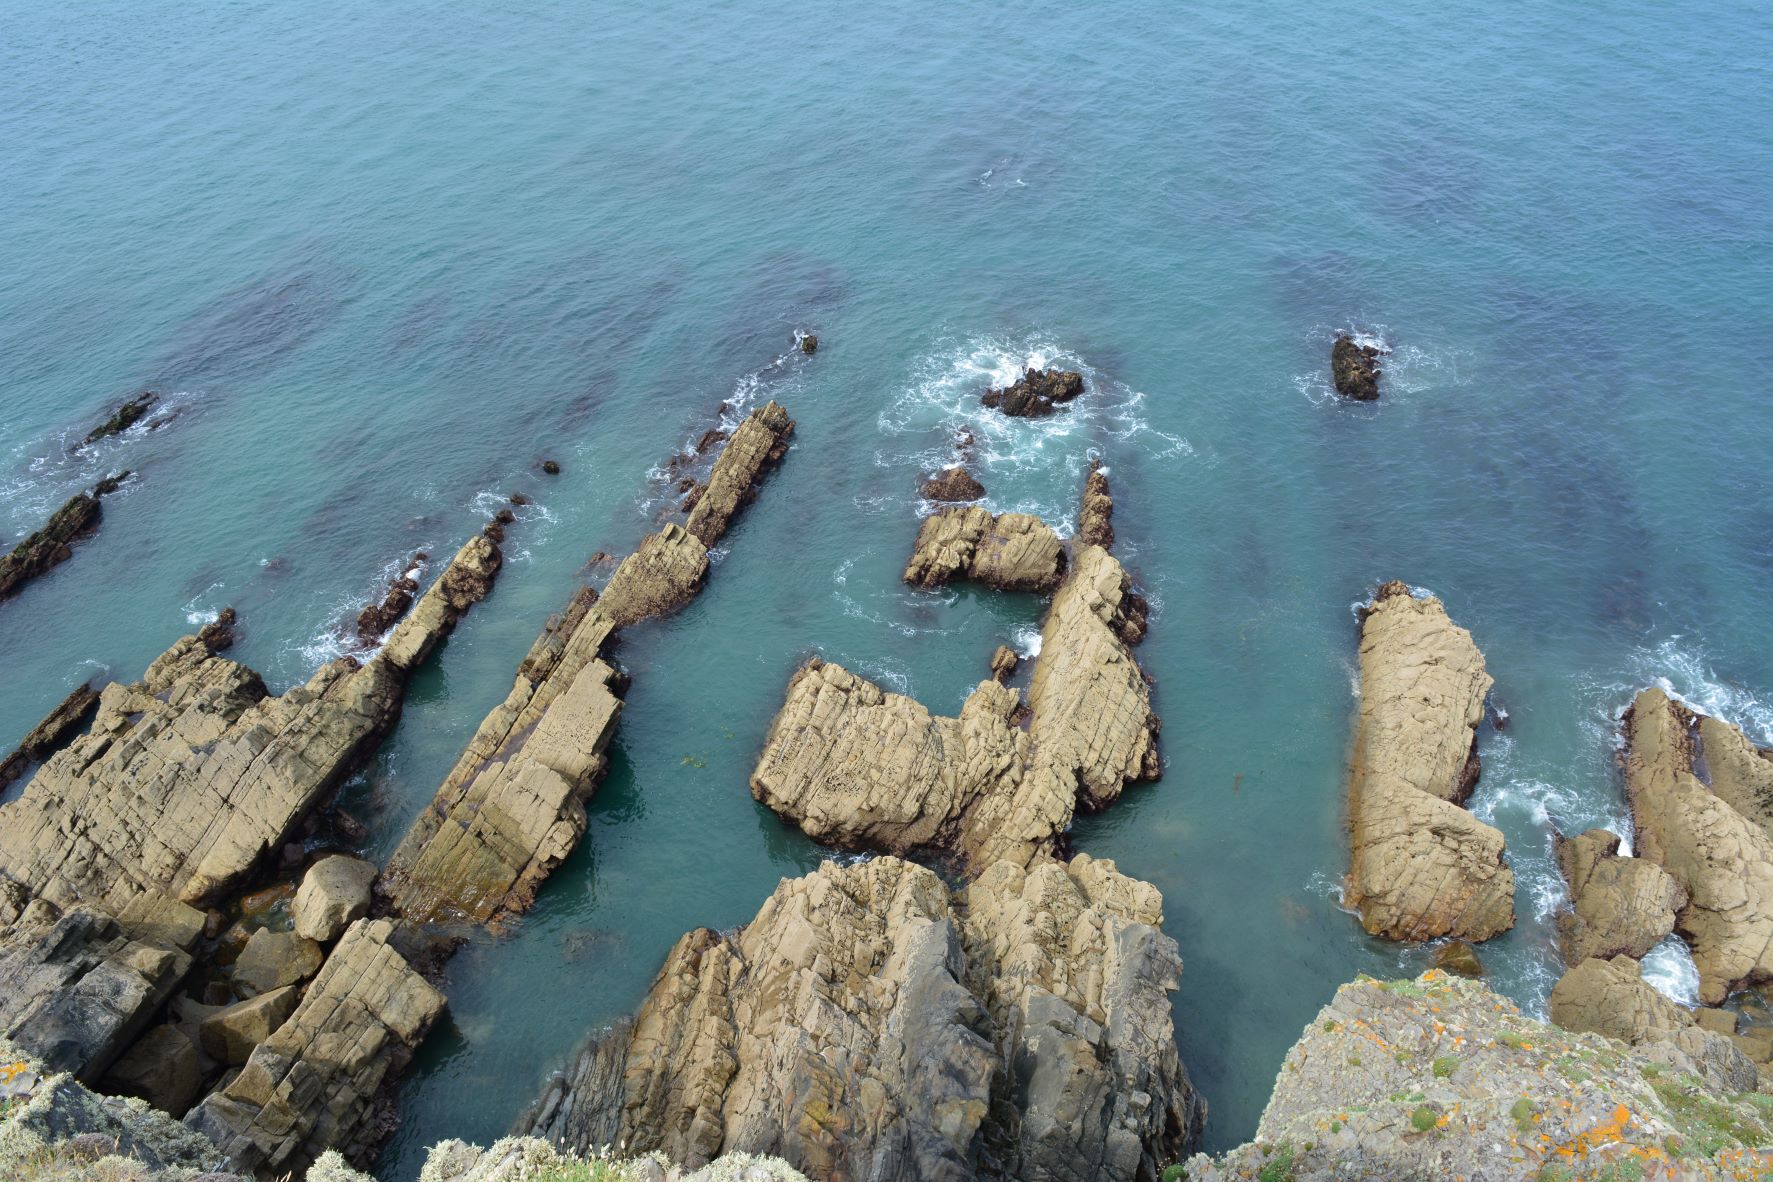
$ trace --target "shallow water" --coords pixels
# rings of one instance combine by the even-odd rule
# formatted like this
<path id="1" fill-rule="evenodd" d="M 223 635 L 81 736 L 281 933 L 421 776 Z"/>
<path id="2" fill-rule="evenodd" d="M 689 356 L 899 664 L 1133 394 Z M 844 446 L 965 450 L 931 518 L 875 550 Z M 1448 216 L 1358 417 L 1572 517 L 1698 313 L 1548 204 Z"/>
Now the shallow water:
<path id="1" fill-rule="evenodd" d="M 788 2 L 766 17 L 670 2 L 619 12 L 549 4 L 196 7 L 139 2 L 63 9 L 9 5 L 0 60 L 0 534 L 23 535 L 73 490 L 124 464 L 139 471 L 71 561 L 0 609 L 0 737 L 21 734 L 82 677 L 134 677 L 173 639 L 227 603 L 244 619 L 238 656 L 286 687 L 337 650 L 337 629 L 415 549 L 446 554 L 510 491 L 533 495 L 497 588 L 416 680 L 400 728 L 346 797 L 384 855 L 432 791 L 592 552 L 631 548 L 663 503 L 648 474 L 735 396 L 777 396 L 800 421 L 796 447 L 736 529 L 701 599 L 622 640 L 634 685 L 587 841 L 508 935 L 475 943 L 450 965 L 451 1018 L 419 1056 L 383 1176 L 412 1178 L 428 1141 L 497 1136 L 586 1032 L 630 1010 L 673 941 L 694 925 L 733 926 L 822 852 L 751 802 L 745 780 L 792 667 L 815 652 L 953 711 L 1000 642 L 1029 643 L 1040 602 L 968 589 L 915 594 L 896 580 L 916 524 L 915 479 L 963 422 L 978 433 L 990 504 L 1069 520 L 1091 455 L 1111 466 L 1121 553 L 1156 607 L 1141 659 L 1157 681 L 1167 775 L 1076 826 L 1075 844 L 1159 885 L 1187 966 L 1175 1008 L 1185 1060 L 1211 1103 L 1210 1147 L 1250 1135 L 1285 1047 L 1341 980 L 1420 966 L 1426 955 L 1368 941 L 1336 906 L 1356 624 L 1350 607 L 1393 576 L 1435 591 L 1483 647 L 1512 725 L 1485 738 L 1477 809 L 1504 829 L 1520 879 L 1518 929 L 1481 950 L 1502 988 L 1534 1007 L 1553 980 L 1551 828 L 1622 822 L 1612 722 L 1634 688 L 1656 678 L 1773 741 L 1773 545 L 1764 390 L 1773 362 L 1772 16 L 1751 4 L 1534 6 L 1502 14 L 1280 3 L 1255 15 L 1126 2 L 1036 15 L 1008 5 L 866 14 Z M 1084 368 L 1091 391 L 1072 412 L 1039 424 L 987 418 L 972 403 L 990 377 L 1039 360 Z M 1328 393 L 1327 346 L 1345 328 L 1392 347 L 1385 400 L 1348 406 Z M 66 445 L 137 389 L 160 389 L 181 415 L 69 459 Z M 797 328 L 820 334 L 816 357 L 790 353 Z"/>

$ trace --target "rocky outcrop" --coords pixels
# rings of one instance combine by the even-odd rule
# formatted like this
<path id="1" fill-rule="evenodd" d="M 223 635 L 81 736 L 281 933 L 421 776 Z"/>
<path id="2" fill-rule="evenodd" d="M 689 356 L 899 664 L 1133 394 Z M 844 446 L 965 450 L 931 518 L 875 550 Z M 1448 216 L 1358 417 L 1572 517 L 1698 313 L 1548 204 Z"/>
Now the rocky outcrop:
<path id="1" fill-rule="evenodd" d="M 763 407 L 753 411 L 732 435 L 716 461 L 684 528 L 706 546 L 713 546 L 724 534 L 739 509 L 753 498 L 756 483 L 767 468 L 779 462 L 787 452 L 794 425 L 784 408 L 772 400 Z"/>
<path id="2" fill-rule="evenodd" d="M 1376 346 L 1359 344 L 1346 334 L 1338 337 L 1332 346 L 1331 361 L 1333 382 L 1337 393 L 1349 399 L 1362 401 L 1375 400 L 1379 397 L 1380 356 L 1382 351 Z"/>
<path id="3" fill-rule="evenodd" d="M 1359 911 L 1365 931 L 1399 941 L 1454 936 L 1480 942 L 1513 926 L 1514 876 L 1503 861 L 1503 835 L 1459 807 L 1479 778 L 1474 731 L 1483 718 L 1484 700 L 1492 682 L 1469 632 L 1452 624 L 1438 598 L 1415 598 L 1403 582 L 1382 585 L 1365 616 L 1360 647 L 1361 699 L 1350 781 L 1352 860 L 1343 900 Z"/>
<path id="4" fill-rule="evenodd" d="M 1341 1182 L 1352 1179 L 1619 1179 L 1714 1180 L 1773 1176 L 1773 1115 L 1762 1097 L 1721 1090 L 1676 1072 L 1644 1050 L 1591 1033 L 1573 1033 L 1523 1017 L 1512 1003 L 1481 985 L 1431 971 L 1412 981 L 1383 982 L 1364 978 L 1341 988 L 1288 1053 L 1253 1141 L 1216 1159 L 1199 1154 L 1184 1163 L 1188 1181 Z"/>
<path id="5" fill-rule="evenodd" d="M 73 691 L 25 736 L 13 753 L 0 763 L 0 790 L 16 779 L 33 763 L 44 760 L 66 741 L 73 731 L 86 722 L 98 705 L 99 693 L 89 684 L 82 684 Z"/>
<path id="6" fill-rule="evenodd" d="M 293 932 L 261 928 L 252 933 L 231 967 L 231 975 L 240 993 L 250 997 L 298 984 L 310 977 L 319 969 L 324 958 L 318 943 Z"/>
<path id="7" fill-rule="evenodd" d="M 1019 693 L 994 678 L 977 685 L 957 717 L 936 716 L 910 697 L 889 693 L 840 667 L 814 659 L 795 674 L 751 779 L 753 796 L 819 841 L 844 848 L 922 855 L 954 853 L 975 870 L 1005 859 L 1023 864 L 1057 850 L 1077 808 L 1100 809 L 1115 801 L 1127 781 L 1156 778 L 1162 770 L 1156 740 L 1160 724 L 1150 705 L 1149 688 L 1126 643 L 1128 609 L 1135 599 L 1120 564 L 1098 547 L 1085 547 L 1049 611 L 1025 708 Z"/>
<path id="8" fill-rule="evenodd" d="M 1000 590 L 1046 593 L 1059 586 L 1067 567 L 1064 548 L 1056 533 L 1037 517 L 1018 513 L 993 514 L 981 506 L 944 509 L 923 520 L 903 577 L 906 582 L 919 587 L 937 587 L 957 578 L 966 578 Z"/>
<path id="9" fill-rule="evenodd" d="M 1021 378 L 1008 387 L 990 389 L 981 399 L 983 406 L 996 409 L 1011 417 L 1046 417 L 1055 413 L 1059 406 L 1069 402 L 1085 392 L 1084 378 L 1079 372 L 1050 369 L 1039 370 L 1029 367 Z"/>
<path id="10" fill-rule="evenodd" d="M 187 1035 L 172 1024 L 153 1027 L 113 1064 L 100 1087 L 108 1094 L 138 1097 L 172 1116 L 181 1116 L 197 1097 L 202 1083 L 200 1062 L 197 1050 Z"/>
<path id="11" fill-rule="evenodd" d="M 996 866 L 956 896 L 929 870 L 889 857 L 843 867 L 829 862 L 809 876 L 783 881 L 752 922 L 736 932 L 693 931 L 676 945 L 634 1021 L 589 1046 L 520 1123 L 535 1134 L 572 1147 L 621 1142 L 631 1151 L 659 1150 L 690 1167 L 734 1151 L 777 1154 L 811 1177 L 894 1179 L 1153 1177 L 1196 1133 L 1203 1113 L 1176 1056 L 1168 997 L 1181 969 L 1174 943 L 1160 933 L 1161 901 L 1155 889 L 1119 875 L 1111 863 L 1080 857 L 1070 865 Z"/>
<path id="12" fill-rule="evenodd" d="M 1707 784 L 1715 794 L 1738 813 L 1773 836 L 1773 751 L 1760 748 L 1748 739 L 1740 729 L 1714 716 L 1702 715 L 1697 718 L 1696 729 L 1700 748 L 1703 752 Z"/>
<path id="13" fill-rule="evenodd" d="M 1105 470 L 1097 460 L 1091 460 L 1078 520 L 1076 544 L 1098 546 L 1106 550 L 1112 547 L 1115 536 L 1112 524 L 1113 502 Z"/>
<path id="14" fill-rule="evenodd" d="M 146 416 L 159 399 L 155 392 L 145 392 L 122 403 L 104 422 L 92 429 L 74 449 L 89 445 L 103 438 L 120 434 Z"/>
<path id="15" fill-rule="evenodd" d="M 952 466 L 920 481 L 919 496 L 926 500 L 945 502 L 969 502 L 984 499 L 987 490 L 963 467 Z"/>
<path id="16" fill-rule="evenodd" d="M 626 627 L 641 620 L 674 612 L 691 601 L 701 590 L 709 568 L 706 544 L 678 524 L 670 524 L 644 539 L 637 551 L 622 561 L 606 585 L 598 609 L 616 627 Z"/>
<path id="17" fill-rule="evenodd" d="M 91 492 L 79 492 L 55 512 L 44 526 L 21 541 L 0 559 L 0 601 L 11 597 L 27 582 L 46 573 L 72 555 L 71 544 L 96 531 L 102 514 L 101 499 L 118 488 L 131 473 L 126 471 L 102 480 Z"/>
<path id="18" fill-rule="evenodd" d="M 215 1142 L 239 1168 L 266 1177 L 304 1169 L 326 1150 L 334 1147 L 348 1157 L 358 1157 L 376 1138 L 374 1115 L 378 1099 L 444 1008 L 444 998 L 415 972 L 389 943 L 394 927 L 389 920 L 358 920 L 341 939 L 291 1015 L 253 1049 L 243 1068 L 223 1088 L 207 1097 L 186 1117 L 186 1123 Z"/>
<path id="19" fill-rule="evenodd" d="M 200 636 L 185 637 L 154 662 L 138 684 L 105 686 L 92 729 L 43 764 L 18 799 L 0 806 L 0 876 L 60 909 L 87 902 L 115 915 L 142 896 L 162 896 L 201 906 L 226 894 L 291 837 L 297 825 L 369 754 L 398 717 L 407 676 L 488 588 L 501 558 L 495 545 L 478 537 L 471 539 L 371 660 L 339 659 L 324 666 L 305 684 L 273 697 L 255 672 L 218 654 Z"/>
<path id="20" fill-rule="evenodd" d="M 325 944 L 338 937 L 351 923 L 367 914 L 371 903 L 371 887 L 377 871 L 373 864 L 347 855 L 329 855 L 308 868 L 294 897 L 291 913 L 295 935 Z"/>
<path id="21" fill-rule="evenodd" d="M 391 580 L 382 600 L 364 607 L 357 618 L 354 629 L 356 640 L 363 645 L 373 644 L 402 618 L 411 607 L 419 591 L 418 577 L 429 556 L 421 552 L 414 555 L 405 565 L 401 573 Z"/>
<path id="22" fill-rule="evenodd" d="M 1590 958 L 1609 958 L 1621 955 L 1639 959 L 1674 930 L 1676 913 L 1687 903 L 1684 890 L 1658 865 L 1645 859 L 1618 856 L 1620 837 L 1597 828 L 1570 840 L 1556 839 L 1557 859 L 1570 890 L 1573 909 L 1558 918 L 1565 961 L 1573 965 Z"/>

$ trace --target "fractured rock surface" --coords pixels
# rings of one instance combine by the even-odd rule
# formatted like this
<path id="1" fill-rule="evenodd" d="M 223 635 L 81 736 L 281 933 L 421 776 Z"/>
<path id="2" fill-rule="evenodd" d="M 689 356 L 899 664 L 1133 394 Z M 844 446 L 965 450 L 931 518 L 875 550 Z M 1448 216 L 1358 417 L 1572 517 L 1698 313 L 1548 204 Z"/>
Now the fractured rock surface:
<path id="1" fill-rule="evenodd" d="M 1565 960 L 1573 965 L 1592 957 L 1607 958 L 1622 955 L 1640 959 L 1674 930 L 1676 912 L 1686 904 L 1685 892 L 1659 865 L 1646 859 L 1618 856 L 1620 838 L 1608 831 L 1596 829 L 1569 840 L 1557 839 L 1558 862 L 1571 891 L 1572 910 L 1558 918 Z"/>
<path id="2" fill-rule="evenodd" d="M 71 544 L 96 531 L 102 514 L 101 498 L 116 490 L 130 473 L 126 471 L 102 480 L 91 492 L 79 492 L 60 507 L 40 529 L 27 536 L 0 558 L 0 601 L 12 596 L 26 583 L 71 557 Z"/>
<path id="3" fill-rule="evenodd" d="M 919 587 L 936 587 L 961 577 L 1001 590 L 1046 593 L 1058 586 L 1065 572 L 1065 550 L 1056 533 L 1039 518 L 1019 513 L 994 514 L 978 505 L 944 509 L 923 520 L 903 577 L 905 581 Z"/>

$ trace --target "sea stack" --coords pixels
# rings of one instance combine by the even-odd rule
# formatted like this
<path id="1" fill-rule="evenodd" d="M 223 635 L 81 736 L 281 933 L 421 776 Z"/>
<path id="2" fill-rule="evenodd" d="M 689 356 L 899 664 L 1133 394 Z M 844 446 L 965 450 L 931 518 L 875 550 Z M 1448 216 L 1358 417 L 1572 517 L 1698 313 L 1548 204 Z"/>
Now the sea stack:
<path id="1" fill-rule="evenodd" d="M 1058 407 L 1073 400 L 1085 392 L 1084 379 L 1080 372 L 1051 369 L 1037 370 L 1031 367 L 1026 369 L 1022 377 L 1009 386 L 989 390 L 981 399 L 983 406 L 996 409 L 1011 417 L 1046 417 L 1055 413 Z"/>
<path id="2" fill-rule="evenodd" d="M 1332 373 L 1336 391 L 1345 398 L 1360 401 L 1376 400 L 1379 396 L 1380 350 L 1377 346 L 1359 344 L 1350 336 L 1342 335 L 1333 343 L 1331 355 Z"/>

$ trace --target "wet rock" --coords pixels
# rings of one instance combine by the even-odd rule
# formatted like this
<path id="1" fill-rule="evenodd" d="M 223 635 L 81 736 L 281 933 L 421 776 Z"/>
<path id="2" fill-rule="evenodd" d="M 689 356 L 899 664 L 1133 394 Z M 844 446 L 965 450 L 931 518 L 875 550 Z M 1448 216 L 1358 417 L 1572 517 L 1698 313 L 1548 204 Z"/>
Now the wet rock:
<path id="1" fill-rule="evenodd" d="M 1641 958 L 1674 930 L 1677 912 L 1686 904 L 1685 892 L 1659 865 L 1646 859 L 1617 856 L 1620 839 L 1609 831 L 1596 829 L 1571 840 L 1556 840 L 1558 861 L 1570 888 L 1573 909 L 1558 918 L 1565 961 L 1573 965 L 1592 957 L 1605 959 L 1620 955 Z"/>
<path id="2" fill-rule="evenodd" d="M 407 563 L 403 573 L 392 579 L 382 601 L 368 605 L 359 613 L 354 630 L 358 643 L 365 645 L 371 645 L 390 629 L 410 609 L 420 588 L 416 577 L 420 570 L 422 560 L 416 556 Z"/>
<path id="3" fill-rule="evenodd" d="M 320 860 L 308 869 L 294 898 L 292 913 L 295 934 L 311 941 L 327 943 L 337 938 L 351 923 L 367 914 L 371 903 L 371 885 L 378 871 L 373 864 L 351 856 L 333 855 Z"/>
<path id="4" fill-rule="evenodd" d="M 704 489 L 683 527 L 706 547 L 711 547 L 723 536 L 739 509 L 755 495 L 755 486 L 765 471 L 780 461 L 786 453 L 795 426 L 785 409 L 773 401 L 751 412 L 727 442 L 711 471 Z"/>
<path id="5" fill-rule="evenodd" d="M 1000 410 L 1003 414 L 1014 417 L 1048 417 L 1061 405 L 1069 402 L 1084 393 L 1084 379 L 1079 372 L 1049 369 L 1039 370 L 1028 368 L 1020 379 L 1008 387 L 989 390 L 981 399 L 984 406 Z"/>
<path id="6" fill-rule="evenodd" d="M 329 1147 L 356 1159 L 378 1139 L 378 1126 L 372 1118 L 378 1094 L 392 1083 L 444 1006 L 444 997 L 422 979 L 387 942 L 394 928 L 390 921 L 364 919 L 348 929 L 292 1014 L 253 1050 L 244 1067 L 226 1086 L 208 1096 L 186 1117 L 186 1124 L 209 1137 L 243 1170 L 269 1176 L 302 1170 Z"/>
<path id="7" fill-rule="evenodd" d="M 101 519 L 101 498 L 116 490 L 130 473 L 126 471 L 119 475 L 108 477 L 90 492 L 77 493 L 55 512 L 44 526 L 21 541 L 0 559 L 0 601 L 11 597 L 27 582 L 42 575 L 72 556 L 71 544 L 95 532 Z"/>
<path id="8" fill-rule="evenodd" d="M 813 354 L 818 348 L 819 341 L 817 336 L 810 334 L 802 334 L 799 341 L 800 350 L 805 354 Z"/>
<path id="9" fill-rule="evenodd" d="M 994 866 L 962 894 L 952 896 L 935 873 L 891 857 L 843 867 L 831 862 L 803 878 L 784 880 L 751 923 L 728 935 L 701 928 L 679 941 L 634 1021 L 590 1046 L 519 1124 L 530 1132 L 571 1148 L 621 1141 L 631 1153 L 658 1149 L 690 1169 L 730 1152 L 770 1153 L 812 1177 L 929 1178 L 1152 1177 L 1196 1135 L 1203 1112 L 1177 1057 L 1168 996 L 1182 968 L 1174 943 L 1161 933 L 1161 898 L 1154 888 L 1119 875 L 1111 863 L 1081 856 L 1069 865 Z"/>
<path id="10" fill-rule="evenodd" d="M 1434 952 L 1433 963 L 1437 969 L 1466 978 L 1481 978 L 1484 974 L 1484 969 L 1476 951 L 1470 944 L 1462 940 L 1450 940 L 1437 945 Z"/>
<path id="11" fill-rule="evenodd" d="M 903 577 L 908 584 L 928 588 L 940 586 L 956 578 L 965 578 L 1002 590 L 1047 593 L 1059 586 L 1067 565 L 1064 547 L 1054 531 L 1036 517 L 1018 513 L 992 514 L 982 506 L 944 509 L 923 520 Z"/>
<path id="12" fill-rule="evenodd" d="M 1703 1001 L 1714 1006 L 1738 988 L 1773 980 L 1773 840 L 1761 826 L 1741 814 L 1695 775 L 1694 714 L 1655 687 L 1641 691 L 1624 717 L 1626 786 L 1636 828 L 1640 856 L 1661 865 L 1686 893 L 1687 904 L 1678 911 L 1676 927 L 1692 948 Z"/>
<path id="13" fill-rule="evenodd" d="M 1331 360 L 1334 387 L 1341 396 L 1355 400 L 1376 400 L 1379 396 L 1378 380 L 1380 372 L 1380 350 L 1374 346 L 1357 344 L 1351 337 L 1344 335 L 1337 338 L 1332 347 Z"/>
<path id="14" fill-rule="evenodd" d="M 265 993 L 300 982 L 315 974 L 323 959 L 318 943 L 293 932 L 278 932 L 262 928 L 252 934 L 232 966 L 232 976 L 246 994 Z"/>
<path id="15" fill-rule="evenodd" d="M 919 495 L 926 500 L 946 502 L 967 502 L 980 500 L 986 495 L 984 487 L 963 467 L 954 466 L 922 481 L 919 490 Z"/>
<path id="16" fill-rule="evenodd" d="M 1006 684 L 1018 668 L 1020 658 L 1016 652 L 1005 646 L 999 646 L 993 653 L 990 667 L 993 680 Z"/>
<path id="17" fill-rule="evenodd" d="M 1674 1003 L 1642 979 L 1639 962 L 1623 955 L 1609 959 L 1590 958 L 1577 964 L 1565 973 L 1553 990 L 1548 1003 L 1552 1022 L 1569 1031 L 1598 1033 L 1635 1046 L 1671 1071 L 1701 1077 L 1712 1087 L 1731 1092 L 1752 1091 L 1757 1083 L 1757 1070 L 1726 1035 L 1698 1025 L 1690 1012 Z"/>
<path id="18" fill-rule="evenodd" d="M 299 1001 L 299 991 L 293 984 L 270 990 L 259 995 L 221 1008 L 202 1019 L 199 1028 L 199 1036 L 203 1051 L 218 1063 L 233 1066 L 245 1064 L 255 1048 L 279 1028 L 295 1010 Z"/>
<path id="19" fill-rule="evenodd" d="M 1655 1176 L 1672 1179 L 1773 1176 L 1773 1123 L 1760 1099 L 1671 1069 L 1665 1044 L 1639 1048 L 1592 1033 L 1574 1033 L 1524 1017 L 1510 1001 L 1477 983 L 1431 971 L 1412 981 L 1360 980 L 1342 987 L 1288 1053 L 1252 1141 L 1215 1159 L 1199 1154 L 1183 1163 L 1189 1182 L 1227 1182 L 1252 1179 L 1333 1182 L 1355 1179 L 1599 1179 Z"/>
<path id="20" fill-rule="evenodd" d="M 1112 547 L 1115 535 L 1112 524 L 1113 503 L 1106 474 L 1099 462 L 1092 459 L 1079 515 L 1076 541 L 1078 545 L 1093 545 L 1108 549 Z"/>
<path id="21" fill-rule="evenodd" d="M 91 444 L 103 438 L 118 435 L 145 417 L 156 403 L 159 396 L 153 392 L 144 392 L 123 403 L 102 423 L 91 430 L 74 450 Z"/>
<path id="22" fill-rule="evenodd" d="M 544 473 L 551 476 L 559 475 L 561 470 L 560 464 L 556 461 L 552 459 L 547 459 L 542 462 L 541 467 Z"/>
<path id="23" fill-rule="evenodd" d="M 22 739 L 19 745 L 0 765 L 0 789 L 20 776 L 31 763 L 43 761 L 92 715 L 98 705 L 99 693 L 89 684 L 83 684 L 75 689 Z"/>
<path id="24" fill-rule="evenodd" d="M 1364 621 L 1360 650 L 1361 698 L 1350 790 L 1353 853 L 1344 902 L 1359 910 L 1365 931 L 1399 941 L 1451 936 L 1479 942 L 1513 926 L 1514 876 L 1503 860 L 1503 835 L 1460 807 L 1479 776 L 1474 735 L 1492 682 L 1469 632 L 1452 624 L 1438 598 L 1415 598 L 1404 583 L 1394 582 L 1381 587 Z"/>

